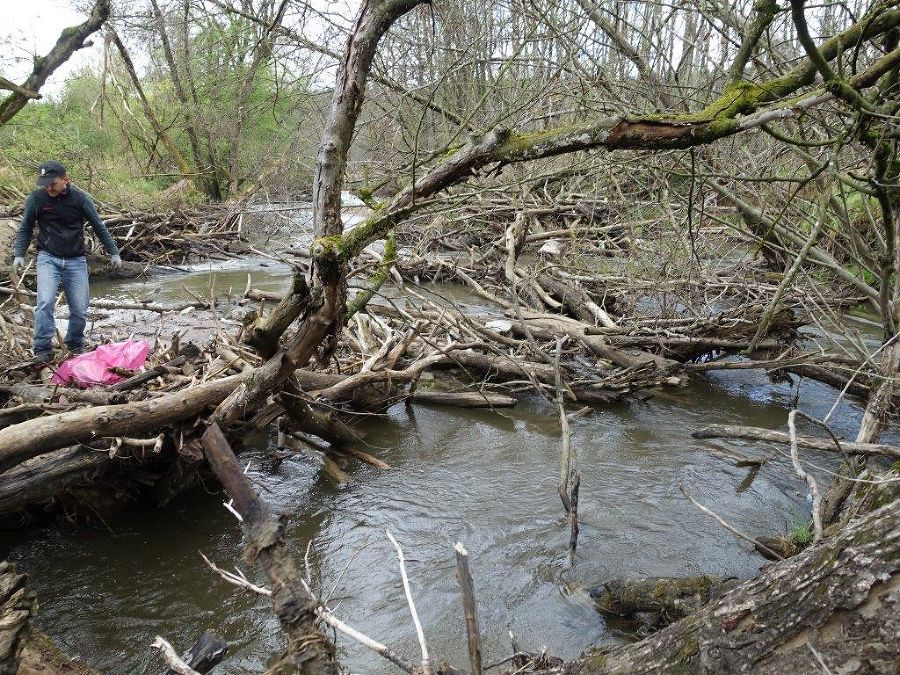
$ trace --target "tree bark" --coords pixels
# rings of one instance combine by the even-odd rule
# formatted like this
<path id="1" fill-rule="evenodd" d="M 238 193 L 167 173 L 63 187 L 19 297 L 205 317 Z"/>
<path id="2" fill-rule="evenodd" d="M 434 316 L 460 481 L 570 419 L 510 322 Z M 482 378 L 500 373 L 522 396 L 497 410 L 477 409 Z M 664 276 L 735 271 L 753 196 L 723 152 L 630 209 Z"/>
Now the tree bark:
<path id="1" fill-rule="evenodd" d="M 832 672 L 895 673 L 900 657 L 900 642 L 895 638 L 900 628 L 900 500 L 893 502 L 849 525 L 838 535 L 809 548 L 793 558 L 766 567 L 757 578 L 735 586 L 722 597 L 676 623 L 635 644 L 610 650 L 592 649 L 553 673 L 604 675 L 670 672 L 701 673 L 770 673 L 817 674 L 823 672 L 812 651 L 817 652 Z"/>

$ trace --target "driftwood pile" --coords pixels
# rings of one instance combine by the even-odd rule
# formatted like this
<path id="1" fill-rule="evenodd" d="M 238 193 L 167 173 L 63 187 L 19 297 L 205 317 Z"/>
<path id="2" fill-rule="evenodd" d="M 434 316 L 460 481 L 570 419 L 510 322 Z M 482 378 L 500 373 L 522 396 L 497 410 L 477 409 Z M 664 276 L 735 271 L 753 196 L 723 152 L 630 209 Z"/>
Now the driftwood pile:
<path id="1" fill-rule="evenodd" d="M 586 406 L 652 394 L 655 388 L 682 386 L 693 374 L 715 369 L 762 368 L 777 376 L 814 367 L 861 383 L 871 374 L 851 350 L 801 350 L 800 331 L 822 299 L 800 286 L 778 296 L 778 280 L 747 283 L 751 268 L 715 266 L 702 278 L 641 280 L 600 264 L 610 250 L 639 256 L 641 242 L 626 232 L 591 221 L 593 245 L 589 252 L 566 250 L 585 223 L 575 208 L 560 221 L 556 212 L 503 219 L 478 232 L 449 237 L 443 247 L 437 237 L 403 237 L 367 251 L 350 276 L 345 328 L 319 351 L 317 369 L 299 369 L 260 405 L 246 408 L 228 432 L 233 439 L 252 429 L 270 431 L 272 453 L 313 453 L 333 480 L 347 479 L 333 459 L 351 457 L 388 469 L 387 465 L 358 448 L 364 433 L 343 412 L 378 411 L 404 399 L 433 404 L 491 407 L 513 406 L 524 396 L 544 396 L 566 420 L 566 405 Z M 0 327 L 9 345 L 0 374 L 0 517 L 6 525 L 17 525 L 58 509 L 91 516 L 131 498 L 164 503 L 193 485 L 201 474 L 213 469 L 227 490 L 245 490 L 233 474 L 229 443 L 207 415 L 253 377 L 279 347 L 259 338 L 258 324 L 278 307 L 280 295 L 248 287 L 238 301 L 244 306 L 242 324 L 223 320 L 205 345 L 183 344 L 178 334 L 157 338 L 145 369 L 110 387 L 82 390 L 46 385 L 38 373 L 22 366 L 31 338 L 30 294 L 13 288 L 0 308 Z M 329 614 L 282 575 L 283 553 L 271 552 L 280 562 L 271 567 L 272 583 L 286 585 L 313 617 L 280 616 L 290 635 L 312 630 L 315 617 L 329 623 Z M 667 623 L 725 591 L 717 591 L 698 598 L 690 589 L 662 606 Z M 558 667 L 558 661 L 521 652 L 514 661 L 523 672 Z M 273 526 L 263 511 L 258 530 L 247 531 L 250 542 L 258 535 L 273 543 Z M 308 266 L 300 251 L 292 248 L 296 290 Z M 621 594 L 601 601 L 613 612 L 629 613 Z M 891 456 L 892 448 L 840 448 L 834 449 Z M 218 303 L 196 302 L 197 311 L 217 314 Z M 253 494 L 244 492 L 245 505 L 259 512 Z M 322 641 L 326 663 L 334 652 Z M 747 350 L 752 360 L 730 358 Z M 584 661 L 584 671 L 603 672 Z M 588 209 L 600 221 L 601 209 Z M 833 306 L 846 301 L 835 295 Z"/>
<path id="2" fill-rule="evenodd" d="M 206 205 L 202 207 L 182 208 L 167 212 L 100 208 L 100 214 L 120 249 L 123 261 L 138 264 L 143 268 L 150 266 L 177 265 L 193 258 L 224 258 L 247 251 L 247 246 L 243 242 L 245 233 L 241 208 L 228 205 Z M 0 227 L 14 232 L 21 219 L 23 208 L 22 203 L 0 210 Z M 105 256 L 102 245 L 91 228 L 86 228 L 86 247 L 89 255 Z M 5 244 L 10 238 L 10 232 L 4 232 L 0 239 Z"/>
<path id="3" fill-rule="evenodd" d="M 477 229 L 428 223 L 418 239 L 408 234 L 366 251 L 351 274 L 345 329 L 319 351 L 319 368 L 298 370 L 268 401 L 241 414 L 240 427 L 277 430 L 276 446 L 295 448 L 316 436 L 319 447 L 346 449 L 377 465 L 378 461 L 357 448 L 360 433 L 349 425 L 341 410 L 380 411 L 401 400 L 464 406 L 500 407 L 513 405 L 525 394 L 584 405 L 649 395 L 653 388 L 684 385 L 691 373 L 719 368 L 762 367 L 775 372 L 803 368 L 856 370 L 862 363 L 843 353 L 800 353 L 796 344 L 799 327 L 809 319 L 808 307 L 819 299 L 794 289 L 773 306 L 777 283 L 747 283 L 736 268 L 715 266 L 705 278 L 676 283 L 677 274 L 652 283 L 603 266 L 609 252 L 639 256 L 642 243 L 632 232 L 611 223 L 606 205 L 578 203 L 515 210 L 496 207 Z M 181 345 L 178 335 L 157 337 L 146 371 L 104 390 L 50 387 L 21 364 L 27 357 L 31 336 L 30 294 L 18 287 L 0 304 L 0 328 L 7 343 L 0 374 L 0 516 L 14 523 L 53 502 L 72 507 L 74 488 L 91 490 L 97 476 L 114 468 L 119 495 L 149 494 L 161 504 L 192 484 L 205 463 L 197 441 L 204 428 L 204 412 L 218 405 L 278 348 L 260 340 L 256 326 L 276 308 L 281 296 L 247 287 L 239 301 L 244 305 L 242 325 L 223 321 L 205 346 Z M 174 259 L 186 239 L 181 213 L 135 225 L 133 215 L 121 214 L 109 216 L 110 226 L 127 230 L 117 239 L 141 244 L 141 251 L 165 250 L 160 259 Z M 193 231 L 240 231 L 240 217 L 207 216 Z M 289 250 L 299 284 L 307 267 L 302 251 Z M 727 357 L 752 348 L 761 361 L 736 361 Z M 202 300 L 192 304 L 215 316 L 216 306 Z M 583 236 L 582 250 L 571 250 Z M 165 316 L 165 306 L 151 307 Z M 863 370 L 854 381 L 865 382 Z"/>

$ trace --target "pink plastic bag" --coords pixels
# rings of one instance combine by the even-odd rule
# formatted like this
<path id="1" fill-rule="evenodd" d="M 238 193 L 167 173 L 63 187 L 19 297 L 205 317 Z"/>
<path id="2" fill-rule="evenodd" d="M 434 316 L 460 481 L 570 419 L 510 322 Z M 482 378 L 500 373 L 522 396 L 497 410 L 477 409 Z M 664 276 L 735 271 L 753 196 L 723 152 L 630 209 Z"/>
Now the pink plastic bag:
<path id="1" fill-rule="evenodd" d="M 146 360 L 150 345 L 146 341 L 138 340 L 101 345 L 94 351 L 78 355 L 63 362 L 51 378 L 51 383 L 64 385 L 71 384 L 84 388 L 100 385 L 110 385 L 122 380 L 121 376 L 109 371 L 112 366 L 132 370 L 140 368 Z"/>

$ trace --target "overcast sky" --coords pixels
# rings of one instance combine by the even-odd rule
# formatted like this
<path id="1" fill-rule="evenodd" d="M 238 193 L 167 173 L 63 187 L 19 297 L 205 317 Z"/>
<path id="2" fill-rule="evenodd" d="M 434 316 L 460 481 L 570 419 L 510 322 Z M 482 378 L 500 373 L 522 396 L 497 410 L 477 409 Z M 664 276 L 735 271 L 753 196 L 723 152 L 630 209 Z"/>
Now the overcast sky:
<path id="1" fill-rule="evenodd" d="M 64 28 L 82 23 L 89 14 L 89 9 L 79 10 L 72 7 L 90 3 L 70 0 L 0 0 L 0 75 L 20 84 L 32 68 L 31 59 L 34 54 L 45 55 L 53 46 Z M 66 78 L 79 67 L 97 61 L 100 41 L 95 35 L 93 39 L 95 47 L 78 51 L 66 64 L 58 69 L 41 90 L 44 95 L 52 95 L 60 91 Z"/>

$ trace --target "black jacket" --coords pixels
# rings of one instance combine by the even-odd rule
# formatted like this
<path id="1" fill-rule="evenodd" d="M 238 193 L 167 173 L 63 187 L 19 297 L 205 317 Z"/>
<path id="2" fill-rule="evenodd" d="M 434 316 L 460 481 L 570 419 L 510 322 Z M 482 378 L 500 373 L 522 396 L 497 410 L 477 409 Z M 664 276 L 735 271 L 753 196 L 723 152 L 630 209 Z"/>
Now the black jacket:
<path id="1" fill-rule="evenodd" d="M 79 257 L 85 255 L 84 235 L 84 224 L 89 221 L 105 248 L 110 255 L 118 254 L 118 249 L 107 228 L 100 218 L 90 197 L 83 191 L 70 185 L 65 192 L 53 197 L 44 190 L 34 190 L 27 198 L 22 221 L 15 242 L 15 256 L 24 256 L 32 237 L 35 222 L 39 228 L 37 239 L 38 249 L 63 258 Z"/>

